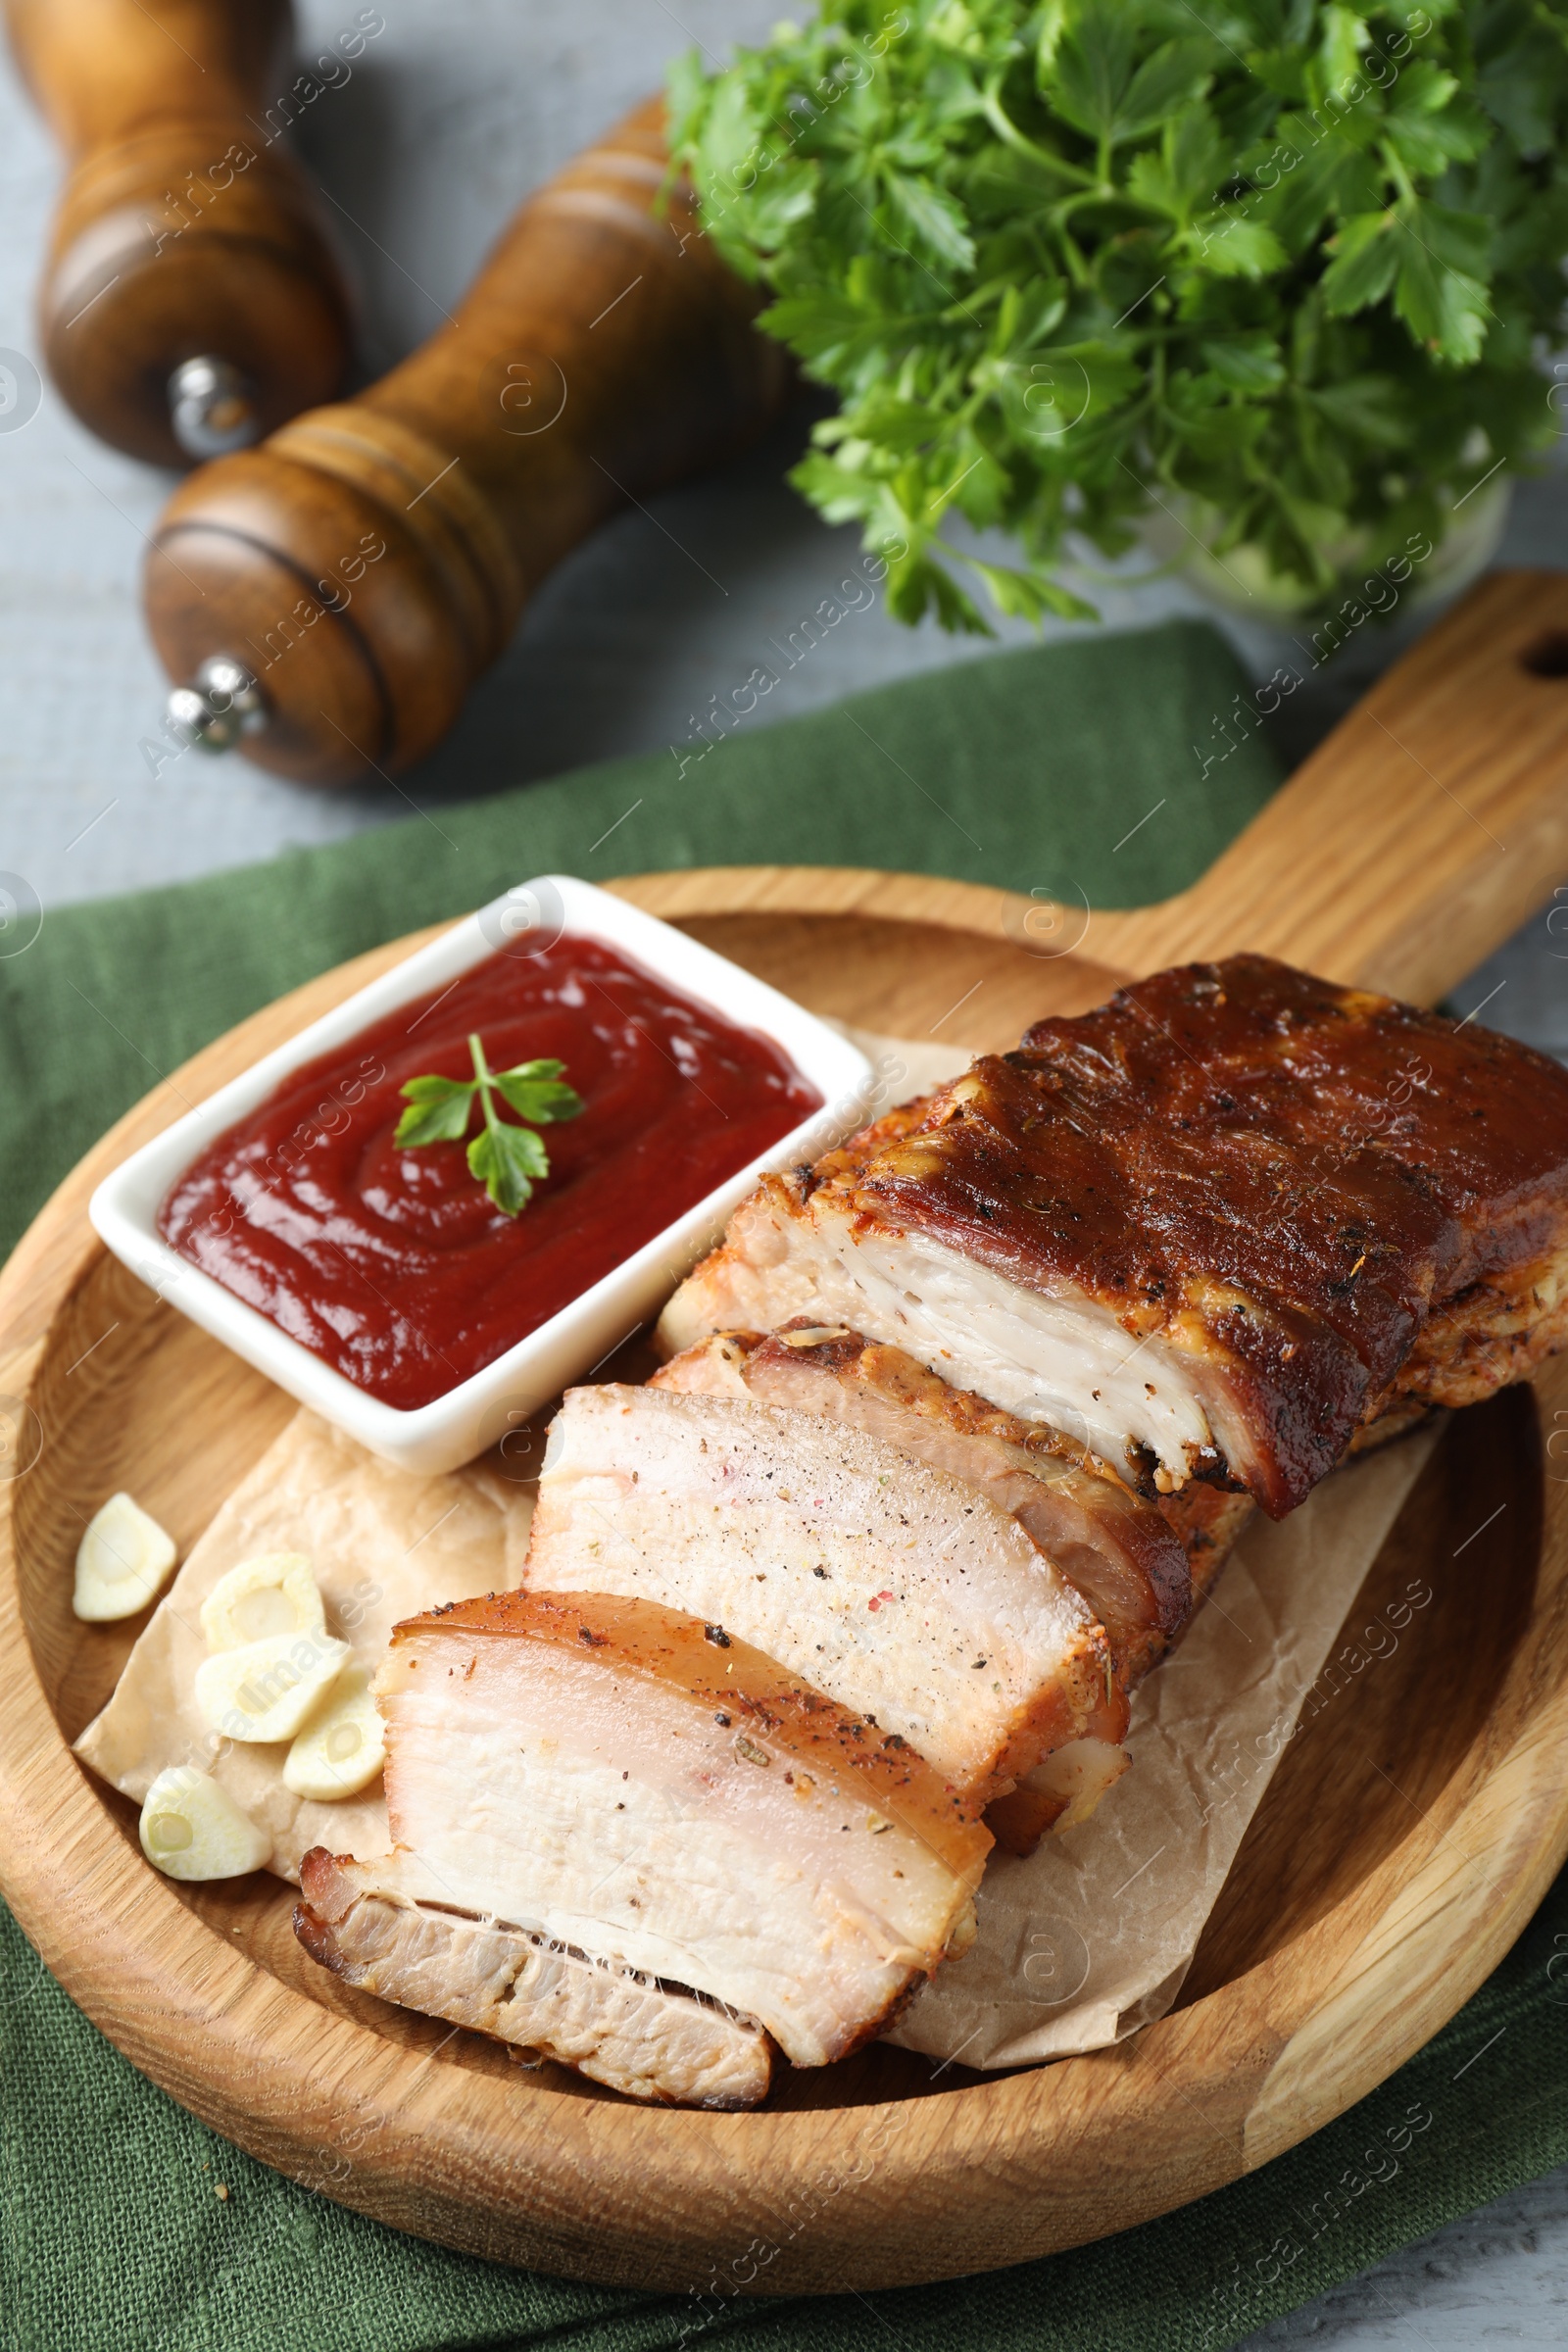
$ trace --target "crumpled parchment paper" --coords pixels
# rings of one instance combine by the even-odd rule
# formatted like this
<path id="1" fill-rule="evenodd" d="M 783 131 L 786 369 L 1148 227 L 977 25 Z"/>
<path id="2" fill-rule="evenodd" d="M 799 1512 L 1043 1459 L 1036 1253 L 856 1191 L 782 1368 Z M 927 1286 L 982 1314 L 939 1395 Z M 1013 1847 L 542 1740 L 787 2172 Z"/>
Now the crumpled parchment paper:
<path id="1" fill-rule="evenodd" d="M 1254 1516 L 1184 1639 L 1136 1691 L 1127 1743 L 1133 1762 L 1086 1823 L 1044 1840 L 1031 1858 L 993 1853 L 977 1901 L 978 1937 L 962 1959 L 945 1966 L 923 1989 L 887 2038 L 906 2047 L 987 2070 L 1083 2052 L 1116 2042 L 1171 2008 L 1237 1851 L 1363 1581 L 1438 1439 L 1431 1430 L 1372 1453 L 1333 1474 L 1283 1523 Z"/>

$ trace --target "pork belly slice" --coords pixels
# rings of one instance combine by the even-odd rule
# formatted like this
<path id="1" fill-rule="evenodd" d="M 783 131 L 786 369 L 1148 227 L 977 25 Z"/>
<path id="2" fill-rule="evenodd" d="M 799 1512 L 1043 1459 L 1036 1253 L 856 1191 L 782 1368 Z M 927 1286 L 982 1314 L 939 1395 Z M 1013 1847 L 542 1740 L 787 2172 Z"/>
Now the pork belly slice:
<path id="1" fill-rule="evenodd" d="M 1127 1719 L 1104 1633 L 1081 1595 L 1008 1513 L 974 1485 L 916 1459 L 870 1432 L 760 1401 L 610 1384 L 568 1391 L 550 1431 L 523 1579 L 528 1588 L 645 1596 L 723 1627 L 878 1726 L 903 1738 L 957 1790 L 983 1804 L 1054 1747 L 1093 1729 L 1118 1739 Z"/>
<path id="2" fill-rule="evenodd" d="M 294 1931 L 312 1957 L 355 1987 L 564 2064 L 594 2081 L 646 2101 L 727 2109 L 756 2106 L 769 2088 L 777 2048 L 757 2021 L 675 1985 L 508 1924 L 430 1907 L 403 1893 L 401 1856 L 365 1865 L 316 1847 L 305 1854 Z"/>
<path id="3" fill-rule="evenodd" d="M 973 1939 L 973 1896 L 992 1840 L 971 1808 L 895 1734 L 861 1720 L 737 1638 L 648 1600 L 526 1592 L 466 1602 L 397 1626 L 377 1682 L 387 1740 L 386 1790 L 400 1891 L 407 1899 L 490 1919 L 706 1996 L 758 2023 L 799 2067 L 830 2063 L 877 2034 L 944 1956 Z"/>
<path id="4" fill-rule="evenodd" d="M 805 1322 L 766 1336 L 751 1333 L 718 1335 L 666 1363 L 648 1385 L 687 1393 L 751 1396 L 862 1429 L 931 1466 L 969 1482 L 1017 1519 L 1054 1565 L 1077 1588 L 1106 1632 L 1117 1676 L 1128 1688 L 1178 1635 L 1190 1611 L 1191 1580 L 1183 1541 L 1153 1506 L 1061 1434 L 1004 1412 L 971 1393 L 955 1389 L 903 1349 L 866 1341 L 859 1333 Z"/>
<path id="5" fill-rule="evenodd" d="M 906 1452 L 972 1481 L 1012 1513 L 1056 1566 L 1079 1588 L 1106 1630 L 1120 1689 L 1129 1691 L 1180 1635 L 1195 1602 L 1207 1592 L 1254 1506 L 1250 1497 L 1197 1483 L 1155 1504 L 1133 1494 L 1107 1467 L 1043 1425 L 1025 1423 L 946 1383 L 902 1350 L 867 1343 L 859 1334 L 806 1323 L 766 1336 L 752 1332 L 718 1334 L 669 1360 L 648 1384 L 683 1393 L 763 1397 L 870 1429 Z M 1067 1741 L 1021 1775 L 1015 1788 L 987 1803 L 985 1823 L 1004 1849 L 1025 1856 L 1048 1831 L 1063 1832 L 1087 1818 L 1131 1763 L 1117 1730 Z"/>
<path id="6" fill-rule="evenodd" d="M 1112 1304 L 1060 1286 L 1052 1292 L 969 1254 L 941 1234 L 899 1225 L 859 1200 L 860 1190 L 879 1180 L 886 1160 L 928 1149 L 923 1132 L 872 1162 L 861 1180 L 813 1186 L 812 1175 L 767 1176 L 732 1218 L 722 1245 L 686 1279 L 660 1318 L 658 1341 L 666 1353 L 682 1352 L 712 1333 L 744 1327 L 771 1331 L 793 1322 L 850 1328 L 933 1365 L 955 1386 L 978 1394 L 1019 1419 L 1054 1427 L 1117 1466 L 1146 1494 L 1175 1491 L 1194 1476 L 1224 1477 L 1227 1466 L 1191 1370 L 1158 1336 L 1124 1328 Z"/>
<path id="7" fill-rule="evenodd" d="M 1037 1023 L 1014 1054 L 985 1057 L 868 1152 L 855 1142 L 816 1171 L 767 1179 L 735 1215 L 723 1244 L 676 1293 L 661 1328 L 670 1352 L 720 1329 L 772 1329 L 805 1315 L 903 1348 L 1008 1411 L 1078 1434 L 1149 1492 L 1175 1493 L 1197 1476 L 1240 1484 L 1275 1517 L 1296 1506 L 1346 1449 L 1355 1429 L 1404 1393 L 1457 1404 L 1526 1370 L 1568 1332 L 1568 1072 L 1509 1039 L 1250 956 L 1153 974 L 1088 1015 Z"/>

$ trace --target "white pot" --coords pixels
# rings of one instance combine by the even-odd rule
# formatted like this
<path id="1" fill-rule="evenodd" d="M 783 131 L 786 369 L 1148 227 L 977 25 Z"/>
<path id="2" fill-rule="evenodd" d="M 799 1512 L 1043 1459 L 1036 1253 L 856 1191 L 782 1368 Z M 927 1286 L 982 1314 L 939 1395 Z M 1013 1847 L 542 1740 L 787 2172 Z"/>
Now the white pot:
<path id="1" fill-rule="evenodd" d="M 1174 567 L 1218 608 L 1242 619 L 1272 625 L 1326 615 L 1361 592 L 1379 604 L 1379 567 L 1367 563 L 1368 533 L 1353 530 L 1320 542 L 1321 551 L 1338 574 L 1336 590 L 1326 595 L 1275 573 L 1259 546 L 1247 542 L 1218 557 L 1209 551 L 1222 522 L 1216 509 L 1197 499 L 1153 509 L 1139 526 L 1150 553 Z M 1505 473 L 1464 496 L 1453 511 L 1453 521 L 1428 557 L 1412 555 L 1397 596 L 1399 610 L 1407 614 L 1457 595 L 1485 569 L 1495 554 L 1507 522 L 1512 484 Z"/>

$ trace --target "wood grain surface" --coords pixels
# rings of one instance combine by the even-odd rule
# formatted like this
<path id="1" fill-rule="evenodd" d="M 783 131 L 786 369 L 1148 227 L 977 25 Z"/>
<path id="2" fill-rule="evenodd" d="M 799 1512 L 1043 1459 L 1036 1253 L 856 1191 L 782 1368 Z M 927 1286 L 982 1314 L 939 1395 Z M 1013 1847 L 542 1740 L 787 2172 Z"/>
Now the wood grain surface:
<path id="1" fill-rule="evenodd" d="M 50 371 L 63 396 L 89 430 L 146 462 L 182 468 L 190 463 L 172 432 L 168 387 L 172 369 L 195 356 L 226 360 L 246 377 L 262 432 L 337 392 L 349 360 L 348 297 L 305 177 L 279 141 L 300 111 L 289 0 L 4 0 L 16 60 L 69 158 L 70 173 L 56 212 L 39 298 L 40 330 Z M 346 79 L 354 68 L 336 51 L 327 71 Z"/>
<path id="2" fill-rule="evenodd" d="M 0 1279 L 0 1387 L 15 1444 L 0 1500 L 0 1634 L 13 1673 L 0 1724 L 0 1886 L 40 1953 L 84 2010 L 155 2082 L 265 2161 L 391 2225 L 495 2258 L 613 2282 L 713 2293 L 837 2291 L 952 2276 L 1026 2260 L 1165 2212 L 1270 2159 L 1368 2092 L 1446 2020 L 1504 1954 L 1568 1853 L 1568 1794 L 1559 1764 L 1568 1726 L 1568 1364 L 1453 1420 L 1362 1588 L 1352 1627 L 1418 1576 L 1435 1594 L 1394 1647 L 1302 1725 L 1253 1820 L 1175 2012 L 1113 2050 L 992 2079 L 882 2048 L 788 2083 L 761 2114 L 714 2116 L 638 2110 L 549 2067 L 525 2073 L 494 2045 L 342 1989 L 306 1962 L 288 1932 L 289 1892 L 266 1878 L 181 1890 L 142 1862 L 130 1808 L 76 1766 L 68 1743 L 107 1696 L 136 1628 L 82 1628 L 70 1613 L 71 1563 L 84 1519 L 124 1484 L 188 1546 L 293 1408 L 104 1254 L 83 1214 L 97 1177 L 184 1107 L 409 951 L 405 940 L 324 975 L 212 1046 L 126 1116 L 58 1192 Z M 903 876 L 778 869 L 629 878 L 624 894 L 685 922 L 808 1002 L 892 1033 L 1004 1045 L 1031 1013 L 1086 1002 L 1158 962 L 1212 882 L 1145 916 L 1097 917 L 1074 950 L 1042 957 L 1029 927 L 1039 903 Z M 1317 759 L 1317 798 L 1290 787 L 1229 855 L 1259 890 L 1211 944 L 1295 949 L 1316 935 L 1336 978 L 1398 970 L 1430 919 L 1444 944 L 1424 947 L 1429 995 L 1482 957 L 1524 906 L 1455 882 L 1448 794 L 1414 795 L 1380 890 L 1350 870 L 1329 887 L 1340 757 L 1362 761 L 1356 798 L 1368 825 L 1401 775 L 1378 736 L 1414 738 L 1448 670 L 1418 656 L 1385 687 L 1373 734 L 1362 711 Z M 1439 775 L 1466 774 L 1468 814 L 1527 842 L 1560 819 L 1562 734 L 1525 684 L 1511 722 L 1496 662 L 1471 673 L 1479 724 L 1507 737 L 1489 764 L 1451 711 Z M 1467 631 L 1449 623 L 1451 661 L 1462 659 L 1476 626 L 1522 633 L 1517 583 L 1479 592 Z M 1265 887 L 1284 860 L 1293 878 L 1288 900 Z"/>
<path id="3" fill-rule="evenodd" d="M 239 747 L 263 765 L 305 781 L 334 783 L 402 768 L 430 749 L 450 727 L 472 682 L 506 646 L 524 601 L 555 563 L 617 508 L 728 456 L 763 429 L 781 403 L 788 368 L 781 347 L 751 326 L 756 301 L 697 229 L 693 198 L 683 183 L 666 190 L 662 100 L 645 105 L 529 198 L 507 228 L 453 319 L 398 368 L 355 399 L 297 419 L 261 448 L 215 462 L 176 493 L 160 523 L 145 577 L 148 626 L 172 679 L 186 684 L 206 658 L 228 654 L 259 676 L 271 716 Z"/>

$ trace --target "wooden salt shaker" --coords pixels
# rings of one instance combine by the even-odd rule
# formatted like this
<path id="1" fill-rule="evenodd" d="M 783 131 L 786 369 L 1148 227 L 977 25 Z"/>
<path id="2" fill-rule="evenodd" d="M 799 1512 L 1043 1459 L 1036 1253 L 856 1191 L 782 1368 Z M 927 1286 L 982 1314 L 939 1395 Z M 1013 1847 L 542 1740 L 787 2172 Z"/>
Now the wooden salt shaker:
<path id="1" fill-rule="evenodd" d="M 309 69 L 292 64 L 290 0 L 3 0 L 17 64 L 71 159 L 39 298 L 42 348 L 59 392 L 91 431 L 132 457 L 176 466 L 248 445 L 302 409 L 332 397 L 342 382 L 350 349 L 346 293 L 305 179 L 277 140 L 304 109 L 346 81 L 382 19 L 367 8 Z"/>
<path id="2" fill-rule="evenodd" d="M 505 648 L 524 602 L 550 568 L 619 505 L 718 462 L 762 431 L 782 401 L 788 366 L 781 348 L 751 325 L 757 302 L 698 231 L 692 191 L 668 178 L 661 100 L 644 106 L 529 198 L 506 229 L 453 321 L 356 400 L 296 418 L 260 448 L 215 462 L 178 489 L 160 522 L 146 575 L 150 632 L 176 686 L 171 718 L 216 749 L 234 744 L 260 764 L 298 779 L 335 785 L 403 768 L 430 750 L 452 724 L 472 683 Z"/>

